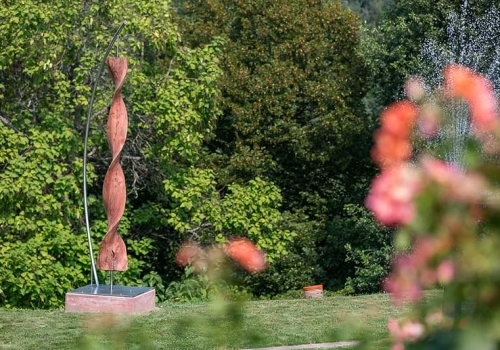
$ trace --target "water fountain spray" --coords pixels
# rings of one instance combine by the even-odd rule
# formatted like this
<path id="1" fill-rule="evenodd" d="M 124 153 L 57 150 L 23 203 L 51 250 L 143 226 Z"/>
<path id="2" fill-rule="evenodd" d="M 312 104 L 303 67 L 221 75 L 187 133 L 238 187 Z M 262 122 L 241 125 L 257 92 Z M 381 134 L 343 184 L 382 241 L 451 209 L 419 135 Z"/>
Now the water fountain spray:
<path id="1" fill-rule="evenodd" d="M 450 64 L 458 64 L 466 66 L 488 78 L 491 82 L 497 95 L 500 91 L 500 35 L 500 11 L 493 7 L 480 16 L 476 17 L 469 13 L 468 1 L 462 3 L 460 15 L 454 12 L 449 14 L 445 42 L 429 39 L 424 42 L 420 55 L 419 74 L 428 92 L 440 88 L 443 84 L 443 69 Z M 447 108 L 449 123 L 442 129 L 439 139 L 444 142 L 446 150 L 442 156 L 448 163 L 458 166 L 463 163 L 465 144 L 470 135 L 470 122 L 467 104 L 457 102 Z"/>

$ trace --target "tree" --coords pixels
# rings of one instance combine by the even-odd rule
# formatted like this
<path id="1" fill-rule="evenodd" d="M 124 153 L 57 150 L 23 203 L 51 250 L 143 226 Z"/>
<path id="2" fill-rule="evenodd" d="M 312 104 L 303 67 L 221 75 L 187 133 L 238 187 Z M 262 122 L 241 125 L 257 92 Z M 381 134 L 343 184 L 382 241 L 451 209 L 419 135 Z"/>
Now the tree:
<path id="1" fill-rule="evenodd" d="M 364 95 L 362 59 L 356 55 L 355 48 L 359 40 L 356 17 L 339 3 L 325 3 L 321 1 L 290 1 L 285 5 L 259 1 L 184 1 L 179 11 L 185 20 L 181 23 L 187 43 L 202 45 L 215 34 L 225 37 L 228 42 L 224 49 L 221 65 L 223 70 L 221 106 L 223 113 L 217 125 L 216 137 L 209 147 L 221 155 L 216 159 L 223 167 L 226 182 L 236 179 L 245 180 L 257 175 L 270 179 L 281 188 L 285 197 L 285 209 L 293 209 L 310 200 L 318 193 L 319 198 L 329 197 L 332 193 L 320 193 L 351 182 L 346 173 L 350 167 L 353 171 L 352 183 L 358 178 L 353 172 L 363 169 L 361 151 L 365 145 L 360 145 L 358 137 L 366 131 L 366 122 L 357 102 Z"/>
<path id="2" fill-rule="evenodd" d="M 93 235 L 96 245 L 107 230 L 101 196 L 102 182 L 111 157 L 103 131 L 109 103 L 114 89 L 109 76 L 95 77 L 95 71 L 112 34 L 124 19 L 127 23 L 118 41 L 117 52 L 130 60 L 123 94 L 128 111 L 130 132 L 121 158 L 129 191 L 126 211 L 118 230 L 125 239 L 129 254 L 129 270 L 117 276 L 115 282 L 126 284 L 158 283 L 157 270 L 167 282 L 180 273 L 169 258 L 174 254 L 180 241 L 199 234 L 198 229 L 204 229 L 203 240 L 210 242 L 227 239 L 232 235 L 248 234 L 262 247 L 268 247 L 269 256 L 282 254 L 286 240 L 291 238 L 292 232 L 277 229 L 281 216 L 278 210 L 281 195 L 275 186 L 257 178 L 247 183 L 230 184 L 223 195 L 213 184 L 213 171 L 204 143 L 213 136 L 213 130 L 219 111 L 216 102 L 220 90 L 216 82 L 221 72 L 218 66 L 218 52 L 222 43 L 217 38 L 204 47 L 192 50 L 182 46 L 170 16 L 170 3 L 166 1 L 133 1 L 117 0 L 99 4 L 64 1 L 53 4 L 35 0 L 8 4 L 0 9 L 0 33 L 3 39 L 0 45 L 0 212 L 2 253 L 0 257 L 0 305 L 14 307 L 57 307 L 62 304 L 64 292 L 88 282 L 90 264 L 83 226 L 81 185 L 83 133 L 91 87 L 95 79 L 101 79 L 92 117 L 89 145 L 88 191 Z M 238 210 L 239 216 L 223 214 L 224 210 Z"/>
<path id="3" fill-rule="evenodd" d="M 323 225 L 337 215 L 343 215 L 344 204 L 361 203 L 367 188 L 367 181 L 374 171 L 368 158 L 370 142 L 371 121 L 365 117 L 361 101 L 365 91 L 365 69 L 362 57 L 356 53 L 360 39 L 358 18 L 338 1 L 298 0 L 284 2 L 272 2 L 260 0 L 186 0 L 178 2 L 177 14 L 184 41 L 195 47 L 203 47 L 215 36 L 222 36 L 226 43 L 222 51 L 221 66 L 224 73 L 221 82 L 222 96 L 220 103 L 222 114 L 216 125 L 215 136 L 207 145 L 213 153 L 212 162 L 217 165 L 218 187 L 223 189 L 233 181 L 243 183 L 258 176 L 277 185 L 283 196 L 283 210 L 290 211 L 298 226 L 302 220 L 315 221 L 316 225 L 303 225 L 310 230 L 299 234 L 318 244 L 317 224 Z M 296 247 L 298 253 L 304 255 L 302 247 Z M 337 257 L 343 261 L 346 255 Z"/>
<path id="4" fill-rule="evenodd" d="M 168 19 L 168 9 L 163 2 L 155 2 L 145 6 L 138 2 L 108 1 L 105 6 L 65 1 L 54 4 L 41 1 L 11 2 L 0 9 L 0 33 L 4 39 L 0 45 L 1 164 L 0 181 L 0 219 L 2 250 L 0 261 L 0 306 L 55 308 L 62 304 L 64 293 L 88 281 L 90 261 L 83 228 L 81 183 L 83 143 L 82 133 L 91 85 L 93 81 L 92 70 L 96 67 L 113 31 L 123 19 L 130 22 L 121 43 L 122 51 L 131 58 L 132 85 L 138 85 L 148 66 L 142 55 L 146 52 L 157 51 L 164 52 L 177 41 L 177 35 L 169 20 L 152 22 L 151 17 Z M 91 155 L 99 155 L 101 163 L 92 162 L 89 167 L 90 199 L 93 229 L 96 243 L 102 238 L 106 225 L 100 195 L 104 165 L 109 157 L 102 133 L 94 131 L 90 141 Z M 126 238 L 131 255 L 129 270 L 118 278 L 118 282 L 141 283 L 140 277 L 151 268 L 143 258 L 152 248 L 152 240 L 130 233 L 130 219 L 128 215 L 123 219 L 120 231 Z M 101 127 L 112 88 L 108 78 L 95 105 L 94 126 Z"/>

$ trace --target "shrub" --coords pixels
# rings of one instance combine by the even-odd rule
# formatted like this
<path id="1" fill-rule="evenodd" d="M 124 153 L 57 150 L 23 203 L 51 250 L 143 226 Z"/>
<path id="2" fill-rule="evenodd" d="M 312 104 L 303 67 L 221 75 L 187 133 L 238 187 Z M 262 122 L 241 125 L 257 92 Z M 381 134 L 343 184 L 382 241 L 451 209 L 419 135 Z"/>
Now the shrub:
<path id="1" fill-rule="evenodd" d="M 346 262 L 350 263 L 354 263 L 354 275 L 347 277 L 345 285 L 345 292 L 349 294 L 366 294 L 380 292 L 383 281 L 390 271 L 390 265 L 394 250 L 392 245 L 385 245 L 378 249 L 354 249 L 350 244 L 346 244 L 345 248 L 347 253 Z"/>
<path id="2" fill-rule="evenodd" d="M 307 222 L 302 215 L 298 214 L 284 213 L 285 228 L 298 233 L 293 241 L 288 244 L 288 253 L 271 262 L 265 270 L 258 274 L 240 274 L 235 278 L 243 285 L 254 295 L 259 297 L 264 296 L 273 297 L 291 290 L 296 290 L 308 285 L 315 284 L 319 275 L 318 257 L 316 250 L 317 224 L 311 222 Z"/>
<path id="3" fill-rule="evenodd" d="M 197 274 L 192 266 L 187 266 L 184 271 L 184 274 L 181 281 L 175 281 L 170 283 L 165 292 L 166 299 L 170 301 L 181 302 L 192 302 L 209 301 L 216 291 L 216 286 L 215 281 L 209 279 L 206 274 Z"/>
<path id="4" fill-rule="evenodd" d="M 380 288 L 380 281 L 384 274 L 388 273 L 389 256 L 392 244 L 392 229 L 384 227 L 376 222 L 371 213 L 361 206 L 357 205 L 345 205 L 343 215 L 336 217 L 328 223 L 324 234 L 318 242 L 318 252 L 323 274 L 321 279 L 328 290 L 340 290 L 345 287 L 353 293 L 373 292 Z"/>

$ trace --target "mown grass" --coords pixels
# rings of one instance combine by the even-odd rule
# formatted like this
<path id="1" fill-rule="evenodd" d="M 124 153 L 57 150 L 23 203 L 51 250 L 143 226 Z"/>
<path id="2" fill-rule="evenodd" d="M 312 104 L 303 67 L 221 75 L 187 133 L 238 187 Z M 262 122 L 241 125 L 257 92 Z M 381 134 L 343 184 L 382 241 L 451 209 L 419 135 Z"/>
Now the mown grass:
<path id="1" fill-rule="evenodd" d="M 361 340 L 366 349 L 389 349 L 390 341 L 386 326 L 388 316 L 398 316 L 399 311 L 392 306 L 386 293 L 352 297 L 342 296 L 303 300 L 252 301 L 235 308 L 218 303 L 181 304 L 165 303 L 160 305 L 159 310 L 143 315 L 114 315 L 66 313 L 62 310 L 53 311 L 31 310 L 0 310 L 0 349 L 24 350 L 29 349 L 193 349 L 233 349 L 328 342 L 332 341 Z"/>

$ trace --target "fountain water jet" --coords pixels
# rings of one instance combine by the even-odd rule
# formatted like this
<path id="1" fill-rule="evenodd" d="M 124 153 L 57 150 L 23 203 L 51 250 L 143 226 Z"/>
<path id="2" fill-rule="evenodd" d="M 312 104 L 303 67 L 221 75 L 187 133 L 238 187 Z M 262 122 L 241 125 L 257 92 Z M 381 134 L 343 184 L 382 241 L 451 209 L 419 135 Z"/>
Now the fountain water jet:
<path id="1" fill-rule="evenodd" d="M 451 13 L 448 17 L 447 40 L 442 43 L 429 39 L 424 42 L 420 55 L 419 74 L 427 90 L 431 91 L 442 86 L 443 82 L 442 71 L 448 64 L 460 64 L 468 67 L 481 74 L 490 80 L 497 95 L 500 91 L 500 34 L 500 11 L 493 7 L 477 18 L 470 14 L 467 0 L 461 5 L 461 14 Z M 442 156 L 448 163 L 458 165 L 463 164 L 463 158 L 465 143 L 469 137 L 470 123 L 468 112 L 468 106 L 464 103 L 456 103 L 448 109 L 448 117 L 450 121 L 441 131 L 439 139 L 444 142 L 445 150 Z"/>

